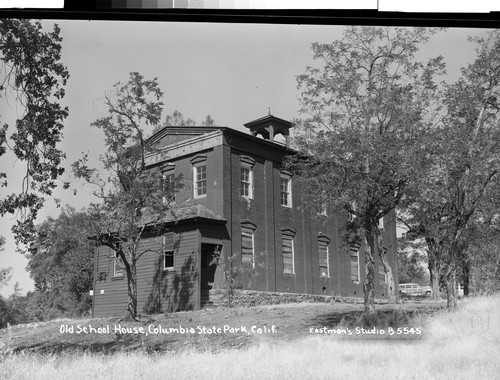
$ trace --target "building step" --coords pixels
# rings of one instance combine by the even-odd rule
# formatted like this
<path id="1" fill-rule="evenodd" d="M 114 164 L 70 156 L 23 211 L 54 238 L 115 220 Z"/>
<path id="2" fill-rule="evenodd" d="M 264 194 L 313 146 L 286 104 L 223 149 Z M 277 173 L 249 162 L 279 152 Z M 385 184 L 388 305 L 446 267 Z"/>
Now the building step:
<path id="1" fill-rule="evenodd" d="M 210 289 L 201 289 L 200 292 L 200 304 L 201 308 L 209 308 L 214 307 L 213 301 L 210 300 Z"/>
<path id="2" fill-rule="evenodd" d="M 201 308 L 214 308 L 215 306 L 213 302 L 214 301 L 205 301 L 205 303 L 202 299 L 201 304 Z"/>

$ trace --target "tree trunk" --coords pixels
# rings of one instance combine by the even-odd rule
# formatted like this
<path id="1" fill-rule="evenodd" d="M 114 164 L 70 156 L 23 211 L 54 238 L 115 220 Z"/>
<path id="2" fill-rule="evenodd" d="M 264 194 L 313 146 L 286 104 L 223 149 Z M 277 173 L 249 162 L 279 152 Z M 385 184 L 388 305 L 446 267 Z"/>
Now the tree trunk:
<path id="1" fill-rule="evenodd" d="M 450 311 L 457 308 L 456 278 L 456 260 L 455 253 L 453 250 L 450 254 L 450 262 L 447 269 L 446 274 L 447 301 L 447 307 Z"/>
<path id="2" fill-rule="evenodd" d="M 129 315 L 129 317 L 135 320 L 137 317 L 137 281 L 136 264 L 132 259 L 132 261 L 127 269 L 128 294 L 128 299 L 129 299 L 127 308 Z"/>
<path id="3" fill-rule="evenodd" d="M 469 290 L 470 284 L 470 264 L 468 260 L 464 260 L 462 264 L 462 268 L 463 292 L 463 296 L 465 297 L 469 295 L 470 289 Z"/>
<path id="4" fill-rule="evenodd" d="M 430 284 L 432 295 L 431 295 L 433 300 L 440 300 L 440 263 L 438 259 L 434 255 L 430 249 L 429 251 L 429 258 L 428 267 L 430 275 Z"/>
<path id="5" fill-rule="evenodd" d="M 377 250 L 380 258 L 384 267 L 384 271 L 386 276 L 386 287 L 388 299 L 388 303 L 396 303 L 397 299 L 397 294 L 396 289 L 393 272 L 391 267 L 387 259 L 387 249 L 384 247 L 383 242 L 382 235 L 377 227 L 374 231 L 377 239 Z"/>
<path id="6" fill-rule="evenodd" d="M 371 316 L 375 313 L 375 305 L 374 301 L 375 297 L 374 286 L 375 264 L 374 259 L 374 240 L 371 231 L 365 231 L 365 279 L 363 284 L 364 296 L 364 311 L 365 317 L 369 320 Z"/>
<path id="7" fill-rule="evenodd" d="M 440 255 L 437 249 L 435 242 L 430 238 L 425 238 L 428 248 L 428 266 L 430 277 L 431 296 L 433 300 L 440 300 L 440 274 L 441 266 Z"/>
<path id="8" fill-rule="evenodd" d="M 446 278 L 447 288 L 447 308 L 451 310 L 456 309 L 457 305 L 456 283 L 456 275 L 455 270 L 451 270 L 449 274 L 447 274 L 447 280 Z"/>

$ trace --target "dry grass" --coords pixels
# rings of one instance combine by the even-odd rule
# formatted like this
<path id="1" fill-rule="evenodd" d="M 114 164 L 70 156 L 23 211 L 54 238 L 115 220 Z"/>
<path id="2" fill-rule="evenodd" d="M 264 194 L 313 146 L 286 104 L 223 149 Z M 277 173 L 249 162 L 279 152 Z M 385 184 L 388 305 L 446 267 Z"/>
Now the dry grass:
<path id="1" fill-rule="evenodd" d="M 19 354 L 8 357 L 3 360 L 0 378 L 11 379 L 158 379 L 168 378 L 187 379 L 224 379 L 228 378 L 245 379 L 330 379 L 335 378 L 364 379 L 500 379 L 500 296 L 466 300 L 461 303 L 459 310 L 452 313 L 443 312 L 424 322 L 422 329 L 425 335 L 419 340 L 362 340 L 334 335 L 313 335 L 288 342 L 278 341 L 270 339 L 262 341 L 246 350 L 232 350 L 220 352 L 196 352 L 189 350 L 176 354 L 118 353 L 106 356 L 93 354 L 47 355 Z"/>

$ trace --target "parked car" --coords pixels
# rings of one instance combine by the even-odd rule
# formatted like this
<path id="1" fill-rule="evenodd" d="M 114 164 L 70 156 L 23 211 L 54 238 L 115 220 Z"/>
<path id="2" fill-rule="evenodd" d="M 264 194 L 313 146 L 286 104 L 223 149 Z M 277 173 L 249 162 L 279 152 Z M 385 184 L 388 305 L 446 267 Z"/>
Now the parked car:
<path id="1" fill-rule="evenodd" d="M 420 286 L 419 284 L 413 283 L 407 283 L 403 284 L 399 284 L 399 291 L 404 294 L 406 295 L 413 296 L 424 296 L 429 297 L 431 294 L 431 287 L 429 286 Z"/>

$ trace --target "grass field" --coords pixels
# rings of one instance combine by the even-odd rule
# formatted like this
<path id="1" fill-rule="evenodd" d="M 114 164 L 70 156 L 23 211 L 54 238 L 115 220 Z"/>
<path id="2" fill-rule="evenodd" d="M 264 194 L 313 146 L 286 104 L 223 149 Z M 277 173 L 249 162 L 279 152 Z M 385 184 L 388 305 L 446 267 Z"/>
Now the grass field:
<path id="1" fill-rule="evenodd" d="M 26 347 L 17 353 L 5 356 L 1 364 L 1 379 L 153 379 L 159 378 L 196 379 L 313 379 L 500 379 L 500 296 L 462 300 L 457 311 L 449 313 L 441 309 L 436 314 L 436 305 L 379 305 L 381 315 L 389 318 L 381 319 L 374 329 L 368 327 L 363 331 L 356 321 L 360 305 L 297 305 L 179 314 L 172 314 L 175 321 L 189 328 L 202 322 L 208 330 L 207 321 L 223 317 L 223 324 L 215 324 L 212 328 L 241 325 L 250 328 L 252 323 L 262 329 L 274 320 L 277 333 L 229 332 L 224 333 L 183 335 L 169 342 L 176 350 L 152 350 L 146 348 L 153 335 L 127 334 L 113 338 L 115 342 L 127 340 L 129 344 L 108 354 L 72 349 L 73 345 L 62 346 L 63 350 L 32 350 L 20 339 L 30 331 L 30 338 L 44 340 L 51 328 L 57 330 L 62 325 L 72 325 L 67 321 L 56 321 L 54 326 L 40 326 L 22 331 L 11 329 L 15 347 Z M 57 337 L 62 341 L 77 334 L 64 334 Z M 74 326 L 89 321 L 72 321 Z M 7 334 L 2 332 L 2 342 L 7 341 Z M 142 344 L 138 344 L 132 337 L 142 339 Z M 148 320 L 156 327 L 159 320 Z M 391 326 L 395 334 L 388 335 Z M 98 337 L 87 335 L 86 339 Z M 165 340 L 165 335 L 156 338 Z M 240 341 L 244 344 L 229 344 Z M 134 348 L 127 352 L 125 347 Z"/>

